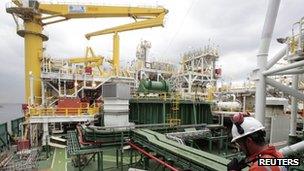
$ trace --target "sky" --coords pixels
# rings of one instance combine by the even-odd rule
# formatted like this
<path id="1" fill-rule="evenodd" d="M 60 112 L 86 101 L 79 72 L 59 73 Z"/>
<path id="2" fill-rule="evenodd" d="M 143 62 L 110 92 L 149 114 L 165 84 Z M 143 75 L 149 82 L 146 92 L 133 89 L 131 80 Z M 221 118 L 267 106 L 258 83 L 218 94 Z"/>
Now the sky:
<path id="1" fill-rule="evenodd" d="M 120 33 L 120 45 L 121 61 L 122 65 L 126 65 L 135 59 L 136 47 L 141 40 L 147 40 L 151 42 L 152 46 L 149 55 L 148 60 L 156 60 L 178 64 L 183 53 L 190 50 L 202 47 L 208 43 L 209 39 L 219 46 L 220 53 L 220 57 L 217 65 L 221 67 L 223 71 L 222 79 L 225 83 L 230 81 L 239 82 L 246 79 L 252 70 L 256 68 L 256 56 L 258 49 L 267 6 L 267 0 L 210 0 L 118 0 L 97 0 L 93 3 L 112 5 L 143 6 L 162 6 L 169 10 L 165 20 L 165 27 L 151 28 Z M 71 20 L 46 26 L 43 30 L 49 35 L 49 41 L 45 42 L 46 54 L 55 58 L 65 58 L 79 56 L 83 56 L 87 46 L 91 46 L 97 54 L 110 58 L 112 51 L 112 35 L 105 35 L 93 38 L 88 42 L 84 36 L 87 33 L 134 21 L 128 18 L 104 18 L 102 19 L 79 19 Z M 11 15 L 5 12 L 6 5 L 10 0 L 0 0 L 0 19 L 1 23 L 0 28 L 0 59 L 1 63 L 0 72 L 0 102 L 23 102 L 24 92 L 24 40 L 16 34 L 16 25 Z M 282 0 L 273 36 L 274 38 L 290 36 L 291 25 L 303 16 L 303 12 L 304 0 Z M 270 58 L 283 46 L 272 40 L 270 51 Z M 93 2 L 85 0 L 77 0 L 76 3 Z M 63 2 L 59 0 L 51 2 Z"/>

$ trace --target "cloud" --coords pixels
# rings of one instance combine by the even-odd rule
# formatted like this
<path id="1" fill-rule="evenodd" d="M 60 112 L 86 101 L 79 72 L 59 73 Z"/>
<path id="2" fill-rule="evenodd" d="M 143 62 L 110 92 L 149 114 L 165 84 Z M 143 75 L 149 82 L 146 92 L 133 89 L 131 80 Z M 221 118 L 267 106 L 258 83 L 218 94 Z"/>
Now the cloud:
<path id="1" fill-rule="evenodd" d="M 177 64 L 179 62 L 181 54 L 190 49 L 196 48 L 200 48 L 207 44 L 209 39 L 219 45 L 221 55 L 218 64 L 223 67 L 223 80 L 240 80 L 245 79 L 252 69 L 256 68 L 256 56 L 259 44 L 267 6 L 267 0 L 256 1 L 232 0 L 214 0 L 210 1 L 204 0 L 189 0 L 185 1 L 177 0 L 152 0 L 148 1 L 136 0 L 110 0 L 96 1 L 92 2 L 117 5 L 117 4 L 149 6 L 155 6 L 159 5 L 163 6 L 169 10 L 166 20 L 164 28 L 152 28 L 120 33 L 120 47 L 122 65 L 135 58 L 136 48 L 141 39 L 149 40 L 152 44 L 150 55 L 150 59 L 156 58 Z M 46 53 L 55 58 L 65 58 L 70 57 L 83 56 L 86 46 L 91 45 L 97 53 L 107 57 L 111 57 L 112 51 L 112 35 L 106 35 L 97 37 L 88 42 L 84 37 L 86 33 L 130 22 L 133 19 L 119 18 L 108 18 L 106 19 L 85 19 L 72 20 L 47 26 L 45 28 L 49 35 L 50 39 L 45 43 L 46 49 Z M 1 53 L 0 58 L 1 62 L 0 75 L 0 102 L 7 102 L 22 101 L 24 92 L 24 58 L 23 39 L 16 34 L 16 27 L 12 17 L 5 12 L 5 3 L 10 1 L 0 1 L 0 18 L 1 22 L 0 31 L 0 49 Z M 280 9 L 274 33 L 274 37 L 284 37 L 290 34 L 291 25 L 303 16 L 302 7 L 304 4 L 304 0 L 294 0 L 292 1 L 281 1 Z M 271 45 L 270 57 L 283 46 L 273 41 Z M 88 3 L 88 0 L 77 0 L 77 2 L 84 3 Z"/>

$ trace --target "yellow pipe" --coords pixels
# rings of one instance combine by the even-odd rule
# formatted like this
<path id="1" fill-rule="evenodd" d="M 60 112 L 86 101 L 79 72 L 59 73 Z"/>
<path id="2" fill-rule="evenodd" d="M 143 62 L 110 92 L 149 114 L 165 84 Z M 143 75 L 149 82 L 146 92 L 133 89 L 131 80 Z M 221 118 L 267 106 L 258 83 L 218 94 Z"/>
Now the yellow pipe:
<path id="1" fill-rule="evenodd" d="M 113 57 L 112 66 L 113 66 L 112 70 L 116 76 L 119 74 L 120 70 L 120 63 L 119 59 L 120 61 L 119 56 L 120 56 L 119 51 L 120 53 L 119 48 L 120 48 L 119 45 L 119 36 L 117 32 L 115 32 L 115 34 L 113 36 Z"/>
<path id="2" fill-rule="evenodd" d="M 34 78 L 34 85 L 33 83 L 34 88 L 34 92 L 33 93 L 34 97 L 40 97 L 41 95 L 41 84 L 40 80 L 41 70 L 40 70 L 42 54 L 42 47 L 43 43 L 42 32 L 42 27 L 37 20 L 34 19 L 33 21 L 25 21 L 24 23 L 25 29 L 24 33 L 25 51 L 25 101 L 26 103 L 30 96 L 30 73 L 32 73 Z"/>

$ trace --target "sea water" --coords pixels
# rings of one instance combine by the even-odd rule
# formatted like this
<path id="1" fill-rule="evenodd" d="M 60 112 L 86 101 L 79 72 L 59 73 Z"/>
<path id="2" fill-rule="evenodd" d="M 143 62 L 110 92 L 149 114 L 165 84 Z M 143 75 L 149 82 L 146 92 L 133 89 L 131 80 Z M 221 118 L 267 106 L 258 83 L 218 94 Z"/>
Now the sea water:
<path id="1" fill-rule="evenodd" d="M 7 122 L 8 126 L 8 130 L 10 133 L 11 128 L 10 124 L 11 125 L 10 121 L 21 117 L 23 116 L 22 110 L 22 106 L 21 103 L 0 103 L 0 124 L 3 123 Z"/>

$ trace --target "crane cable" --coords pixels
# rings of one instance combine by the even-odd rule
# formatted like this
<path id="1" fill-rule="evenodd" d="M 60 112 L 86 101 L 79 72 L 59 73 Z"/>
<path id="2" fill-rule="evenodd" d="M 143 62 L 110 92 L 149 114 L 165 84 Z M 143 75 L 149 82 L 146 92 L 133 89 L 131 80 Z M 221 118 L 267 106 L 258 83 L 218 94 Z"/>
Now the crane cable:
<path id="1" fill-rule="evenodd" d="M 181 29 L 181 28 L 183 25 L 185 21 L 185 20 L 193 6 L 195 5 L 198 0 L 193 0 L 191 4 L 187 10 L 187 11 L 182 19 L 182 21 L 180 25 L 169 42 L 168 46 L 164 50 L 161 54 L 161 58 L 164 54 L 166 54 L 169 48 L 171 47 L 173 40 L 175 40 L 175 39 L 179 33 Z"/>

